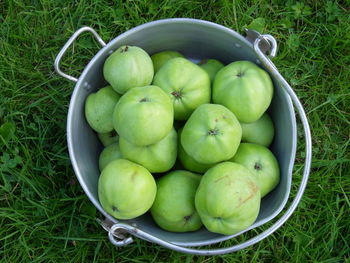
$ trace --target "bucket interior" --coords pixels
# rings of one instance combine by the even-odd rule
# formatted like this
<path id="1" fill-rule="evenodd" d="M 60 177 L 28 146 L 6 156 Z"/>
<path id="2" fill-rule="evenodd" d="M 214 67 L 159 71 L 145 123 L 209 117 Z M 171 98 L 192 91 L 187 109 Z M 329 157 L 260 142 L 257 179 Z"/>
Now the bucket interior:
<path id="1" fill-rule="evenodd" d="M 166 50 L 177 50 L 193 61 L 213 58 L 221 61 L 226 64 L 239 60 L 249 60 L 259 65 L 257 58 L 250 43 L 237 33 L 225 27 L 209 22 L 190 19 L 166 19 L 145 24 L 130 30 L 114 39 L 98 52 L 85 69 L 76 85 L 72 96 L 69 110 L 67 135 L 70 155 L 75 172 L 80 183 L 89 198 L 102 214 L 114 222 L 118 221 L 106 213 L 101 206 L 98 199 L 97 186 L 99 174 L 98 163 L 98 158 L 102 148 L 95 132 L 90 128 L 85 119 L 84 112 L 84 105 L 86 97 L 91 93 L 102 87 L 106 84 L 102 72 L 103 64 L 108 55 L 122 45 L 132 45 L 141 47 L 150 54 Z M 265 223 L 275 217 L 283 208 L 289 196 L 296 146 L 296 122 L 293 107 L 290 99 L 286 92 L 273 79 L 275 89 L 272 103 L 268 111 L 275 125 L 275 137 L 271 149 L 279 162 L 281 177 L 279 185 L 262 200 L 259 216 L 256 221 L 249 229 L 254 228 Z M 123 220 L 122 222 L 135 224 L 140 229 L 166 241 L 185 246 L 196 246 L 215 243 L 234 237 L 212 233 L 203 228 L 195 232 L 181 233 L 174 233 L 162 230 L 154 222 L 149 213 L 131 220 Z"/>

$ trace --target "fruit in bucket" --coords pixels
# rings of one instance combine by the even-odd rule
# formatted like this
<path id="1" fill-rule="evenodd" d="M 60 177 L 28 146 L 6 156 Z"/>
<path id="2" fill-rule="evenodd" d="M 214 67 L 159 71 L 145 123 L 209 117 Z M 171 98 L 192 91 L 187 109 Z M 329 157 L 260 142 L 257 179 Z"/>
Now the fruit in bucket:
<path id="1" fill-rule="evenodd" d="M 198 162 L 194 159 L 188 154 L 186 152 L 183 148 L 181 144 L 180 137 L 181 139 L 182 128 L 181 128 L 178 133 L 179 140 L 178 145 L 178 156 L 180 161 L 184 168 L 192 172 L 202 173 L 206 172 L 209 168 L 213 166 L 215 164 L 203 164 Z"/>
<path id="2" fill-rule="evenodd" d="M 127 159 L 143 166 L 151 172 L 154 173 L 166 172 L 172 168 L 176 160 L 177 154 L 177 134 L 175 130 L 176 129 L 172 129 L 167 136 L 158 142 L 154 144 L 145 146 L 138 146 L 131 143 L 121 137 L 120 140 L 120 149 L 123 156 Z"/>
<path id="3" fill-rule="evenodd" d="M 195 197 L 195 206 L 200 217 L 204 225 L 209 231 L 227 235 L 231 235 L 239 232 L 245 229 L 254 223 L 258 215 L 260 207 L 260 191 L 256 179 L 249 170 L 242 165 L 230 162 L 223 162 L 211 168 L 203 175 Z"/>
<path id="4" fill-rule="evenodd" d="M 156 184 L 154 179 L 150 172 L 145 168 L 128 160 L 123 159 L 119 159 L 111 162 L 104 168 L 99 178 L 98 185 L 98 194 L 100 202 L 106 212 L 118 219 L 129 219 L 137 217 L 143 214 L 148 210 L 149 210 L 153 203 L 156 195 Z"/>
<path id="5" fill-rule="evenodd" d="M 213 83 L 214 80 L 217 73 L 220 69 L 224 67 L 224 65 L 219 61 L 215 59 L 204 59 L 199 62 L 198 65 L 207 72 L 210 78 L 211 83 Z"/>
<path id="6" fill-rule="evenodd" d="M 220 70 L 216 75 L 213 86 L 213 103 L 221 104 L 225 106 L 234 113 L 239 121 L 247 123 L 254 122 L 258 120 L 268 108 L 271 102 L 273 94 L 273 85 L 270 77 L 268 73 L 250 61 L 237 61 L 229 64 Z"/>
<path id="7" fill-rule="evenodd" d="M 122 138 L 133 144 L 140 146 L 144 146 L 153 144 L 163 139 L 171 130 L 173 126 L 173 106 L 170 98 L 163 90 L 156 86 L 146 86 L 144 87 L 137 87 L 130 90 L 122 96 L 114 110 L 113 119 L 114 128 Z"/>
<path id="8" fill-rule="evenodd" d="M 269 75 L 250 61 L 236 61 L 226 66 L 214 59 L 205 60 L 196 65 L 175 51 L 165 51 L 154 54 L 151 59 L 146 52 L 137 47 L 123 46 L 107 58 L 104 67 L 105 78 L 113 87 L 109 86 L 89 96 L 86 102 L 86 118 L 105 147 L 100 155 L 99 162 L 101 174 L 98 180 L 98 193 L 100 202 L 104 210 L 117 219 L 132 219 L 149 211 L 157 225 L 166 231 L 179 232 L 197 231 L 204 225 L 208 231 L 226 235 L 235 234 L 246 229 L 253 224 L 259 213 L 261 199 L 276 187 L 279 181 L 279 167 L 276 159 L 270 150 L 262 145 L 269 146 L 274 136 L 274 126 L 266 111 L 270 104 L 273 94 L 273 86 Z M 102 123 L 109 123 L 109 129 L 100 129 Z M 214 104 L 210 104 L 212 94 Z M 204 173 L 203 177 L 195 173 Z M 211 84 L 214 91 L 211 95 Z M 115 90 L 123 94 L 121 97 Z M 153 77 L 153 67 L 156 73 Z"/>
<path id="9" fill-rule="evenodd" d="M 196 109 L 186 123 L 182 131 L 181 138 L 181 144 L 185 151 L 197 162 L 205 164 L 212 164 L 230 159 L 235 154 L 241 140 L 241 136 L 242 132 L 240 124 L 234 114 L 222 105 L 212 104 L 203 104 Z"/>
<path id="10" fill-rule="evenodd" d="M 144 50 L 139 47 L 133 46 L 121 46 L 107 58 L 104 64 L 103 71 L 103 75 L 106 80 L 113 88 L 117 93 L 123 94 L 129 90 L 135 87 L 145 86 L 151 84 L 153 77 L 154 73 L 153 64 L 151 59 L 149 55 Z"/>
<path id="11" fill-rule="evenodd" d="M 202 69 L 199 66 L 184 58 L 174 58 L 165 63 L 155 75 L 153 82 L 153 84 L 158 86 L 163 89 L 172 100 L 174 107 L 174 116 L 175 120 L 187 120 L 191 114 L 199 105 L 210 102 L 211 91 L 210 88 L 210 80 L 208 74 Z"/>
<path id="12" fill-rule="evenodd" d="M 264 113 L 261 118 L 260 117 L 257 121 L 250 123 L 241 123 L 242 131 L 242 141 L 245 142 L 253 143 L 268 147 L 271 143 L 273 139 L 274 135 L 274 126 L 272 121 L 270 117 L 267 113 Z"/>
<path id="13" fill-rule="evenodd" d="M 114 129 L 110 132 L 104 133 L 98 133 L 98 137 L 103 146 L 106 147 L 114 143 L 119 141 L 119 136 L 115 130 Z"/>
<path id="14" fill-rule="evenodd" d="M 92 129 L 99 133 L 104 133 L 111 132 L 113 129 L 112 117 L 114 108 L 120 97 L 120 95 L 115 92 L 110 86 L 108 86 L 98 90 L 98 91 L 89 95 L 86 100 L 85 105 L 85 116 L 88 123 Z"/>
<path id="15" fill-rule="evenodd" d="M 100 154 L 99 159 L 99 168 L 101 172 L 111 161 L 122 158 L 122 156 L 118 142 L 116 142 L 104 148 Z"/>
<path id="16" fill-rule="evenodd" d="M 196 211 L 194 201 L 196 191 L 201 179 L 201 176 L 184 170 L 177 170 L 169 173 L 157 180 L 157 192 L 155 200 L 150 211 L 156 223 L 163 229 L 174 232 L 185 232 L 198 230 L 202 225 L 201 221 L 197 212 Z"/>
<path id="17" fill-rule="evenodd" d="M 152 55 L 151 57 L 153 64 L 155 73 L 169 60 L 173 58 L 180 57 L 184 57 L 182 54 L 176 51 L 163 51 Z"/>
<path id="18" fill-rule="evenodd" d="M 257 178 L 259 187 L 261 192 L 261 197 L 265 196 L 275 188 L 279 182 L 280 178 L 278 162 L 272 152 L 267 148 L 263 146 L 255 144 L 249 143 L 241 143 L 235 155 L 231 160 L 233 162 L 238 163 L 246 167 Z"/>

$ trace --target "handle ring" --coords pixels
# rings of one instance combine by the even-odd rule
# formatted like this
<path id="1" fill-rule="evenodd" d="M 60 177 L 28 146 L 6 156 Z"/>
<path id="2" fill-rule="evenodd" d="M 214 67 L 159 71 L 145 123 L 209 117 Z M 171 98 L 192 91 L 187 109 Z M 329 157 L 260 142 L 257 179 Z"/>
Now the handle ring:
<path id="1" fill-rule="evenodd" d="M 88 32 L 92 33 L 95 38 L 102 47 L 106 46 L 106 44 L 98 34 L 95 30 L 90 27 L 85 26 L 76 31 L 69 39 L 66 43 L 62 48 L 56 57 L 54 64 L 55 71 L 60 75 L 65 78 L 71 81 L 76 82 L 78 81 L 78 79 L 74 77 L 63 72 L 60 68 L 61 59 L 68 49 L 79 35 L 80 35 L 84 32 Z"/>

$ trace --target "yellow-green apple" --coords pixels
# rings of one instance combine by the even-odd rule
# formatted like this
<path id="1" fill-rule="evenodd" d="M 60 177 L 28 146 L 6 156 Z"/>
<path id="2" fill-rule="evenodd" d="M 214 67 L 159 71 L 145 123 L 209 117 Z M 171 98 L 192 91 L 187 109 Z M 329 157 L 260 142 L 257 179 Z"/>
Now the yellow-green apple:
<path id="1" fill-rule="evenodd" d="M 111 161 L 122 158 L 122 156 L 118 142 L 117 142 L 108 146 L 103 149 L 99 156 L 99 168 L 101 172 Z"/>
<path id="2" fill-rule="evenodd" d="M 119 136 L 117 132 L 113 129 L 111 132 L 103 133 L 98 133 L 98 137 L 103 146 L 106 147 L 114 143 L 119 141 Z"/>
<path id="3" fill-rule="evenodd" d="M 184 170 L 176 170 L 178 171 L 173 171 L 165 175 L 156 181 L 157 187 L 157 194 L 150 211 L 156 223 L 164 230 L 175 232 L 185 232 L 198 230 L 202 225 L 201 221 L 197 212 L 196 211 L 194 201 L 196 191 L 201 179 L 201 176 Z"/>
<path id="4" fill-rule="evenodd" d="M 244 166 L 251 171 L 252 174 L 257 178 L 259 187 L 261 192 L 261 197 L 264 197 L 278 185 L 280 178 L 280 173 L 279 166 L 277 160 L 272 152 L 266 147 L 260 145 L 249 143 L 241 143 L 235 155 L 231 160 Z"/>
<path id="5" fill-rule="evenodd" d="M 139 164 L 143 166 L 147 169 L 152 173 L 158 173 L 165 172 L 171 169 L 174 165 L 176 160 L 177 154 L 177 134 L 174 128 L 173 128 L 166 137 L 159 141 L 154 144 L 145 146 L 139 146 L 135 145 L 120 137 L 120 149 L 123 157 L 129 160 Z"/>
<path id="6" fill-rule="evenodd" d="M 233 113 L 224 106 L 215 104 L 203 104 L 195 110 L 186 123 L 182 131 L 181 138 L 181 142 L 182 146 L 188 155 L 189 155 L 197 162 L 205 164 L 212 164 L 230 159 L 235 154 L 241 140 L 242 131 L 239 122 Z"/>
<path id="7" fill-rule="evenodd" d="M 163 139 L 167 135 L 173 127 L 173 105 L 171 100 L 167 94 L 163 90 L 156 86 L 145 86 L 131 89 L 121 97 L 114 110 L 113 119 L 114 128 L 122 138 L 133 144 L 140 146 L 144 146 L 153 144 Z"/>
<path id="8" fill-rule="evenodd" d="M 125 159 L 119 159 L 111 162 L 104 168 L 99 178 L 98 185 L 98 194 L 100 203 L 106 212 L 118 219 L 131 219 L 140 216 L 148 211 L 151 207 L 154 201 L 156 194 L 156 183 L 151 173 L 146 168 Z"/>
<path id="9" fill-rule="evenodd" d="M 210 102 L 211 92 L 209 75 L 197 65 L 190 61 L 184 58 L 174 58 L 165 63 L 155 75 L 154 77 L 153 84 L 158 86 L 163 89 L 172 100 L 174 107 L 174 116 L 175 120 L 186 120 L 199 105 Z"/>
<path id="10" fill-rule="evenodd" d="M 112 117 L 114 108 L 116 104 L 120 98 L 120 95 L 113 90 L 111 86 L 107 86 L 98 90 L 98 91 L 89 95 L 86 100 L 85 105 L 85 116 L 88 123 L 92 129 L 99 133 L 104 133 L 111 132 L 113 129 Z"/>
<path id="11" fill-rule="evenodd" d="M 182 128 L 181 128 L 178 133 L 179 142 L 178 143 L 178 157 L 181 163 L 185 169 L 193 172 L 202 173 L 206 172 L 209 168 L 213 166 L 215 164 L 203 164 L 198 162 L 189 155 L 186 152 L 183 148 L 180 140 L 182 131 Z"/>
<path id="12" fill-rule="evenodd" d="M 178 57 L 184 57 L 182 54 L 176 51 L 161 51 L 163 52 L 159 52 L 152 55 L 151 58 L 153 63 L 154 69 L 155 74 L 165 63 L 171 59 Z"/>
<path id="13" fill-rule="evenodd" d="M 220 69 L 224 67 L 224 64 L 223 64 L 219 61 L 215 59 L 204 59 L 199 62 L 198 65 L 207 72 L 210 78 L 211 83 L 213 83 L 214 80 L 217 73 Z"/>
<path id="14" fill-rule="evenodd" d="M 261 118 L 260 117 L 257 121 L 250 123 L 242 123 L 241 121 L 242 133 L 242 141 L 245 142 L 253 143 L 262 145 L 267 147 L 270 146 L 274 136 L 274 126 L 272 121 L 270 117 L 267 113 L 264 113 Z"/>
<path id="15" fill-rule="evenodd" d="M 247 168 L 242 165 L 230 162 L 224 162 L 218 164 L 211 168 L 203 175 L 195 197 L 195 206 L 200 217 L 204 225 L 209 231 L 226 235 L 231 235 L 244 230 L 253 224 L 258 215 L 260 207 L 260 191 L 256 179 Z"/>
<path id="16" fill-rule="evenodd" d="M 142 48 L 134 46 L 126 46 L 128 45 L 120 47 L 109 56 L 106 60 L 104 64 L 103 71 L 104 77 L 108 83 L 112 86 L 115 91 L 121 94 L 123 94 L 130 89 L 136 87 L 145 86 L 151 84 L 154 74 L 153 64 L 151 59 L 147 52 L 142 49 Z"/>
<path id="17" fill-rule="evenodd" d="M 213 86 L 213 102 L 217 104 L 221 104 L 225 106 L 234 113 L 240 122 L 250 123 L 258 120 L 268 108 L 271 102 L 273 95 L 273 84 L 268 73 L 250 61 L 237 61 L 229 64 L 220 70 L 216 75 Z"/>

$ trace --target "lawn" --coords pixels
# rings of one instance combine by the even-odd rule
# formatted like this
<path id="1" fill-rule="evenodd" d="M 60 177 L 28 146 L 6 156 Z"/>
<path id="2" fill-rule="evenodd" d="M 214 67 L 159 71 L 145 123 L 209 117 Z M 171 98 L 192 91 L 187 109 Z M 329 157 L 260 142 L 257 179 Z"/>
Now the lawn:
<path id="1" fill-rule="evenodd" d="M 350 1 L 242 1 L 159 0 L 155 1 L 106 1 L 2 0 L 0 4 L 0 202 L 0 262 L 248 262 L 350 262 L 350 44 Z M 55 57 L 68 38 L 79 28 L 85 25 L 93 27 L 106 42 L 129 29 L 149 21 L 174 17 L 186 17 L 209 20 L 226 26 L 243 34 L 243 29 L 248 26 L 274 36 L 280 45 L 277 56 L 273 61 L 282 74 L 294 89 L 304 106 L 310 123 L 313 139 L 313 159 L 310 179 L 302 201 L 293 215 L 282 227 L 271 236 L 253 246 L 235 253 L 211 257 L 184 255 L 138 239 L 132 244 L 122 248 L 117 248 L 110 244 L 106 233 L 95 220 L 102 217 L 88 199 L 76 179 L 70 163 L 66 141 L 66 118 L 74 83 L 66 80 L 56 74 L 53 67 Z M 86 64 L 100 48 L 89 36 L 82 36 L 64 58 L 62 68 L 72 76 L 79 76 Z M 293 197 L 296 192 L 303 168 L 304 142 L 300 128 L 297 158 L 294 171 Z M 245 238 L 241 237 L 212 247 L 229 246 Z M 260 232 L 268 227 L 270 223 L 256 230 Z"/>

